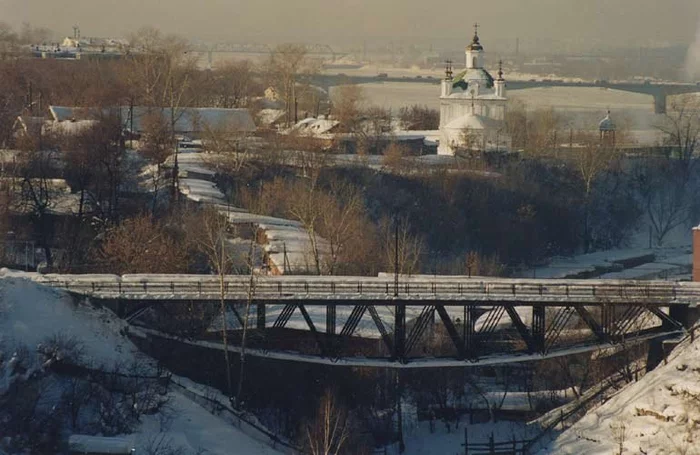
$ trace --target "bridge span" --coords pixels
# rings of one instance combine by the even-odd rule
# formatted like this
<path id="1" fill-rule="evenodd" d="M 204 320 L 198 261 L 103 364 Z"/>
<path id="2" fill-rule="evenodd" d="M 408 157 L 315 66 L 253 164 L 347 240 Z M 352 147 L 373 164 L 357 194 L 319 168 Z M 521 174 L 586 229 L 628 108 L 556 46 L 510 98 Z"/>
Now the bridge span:
<path id="1" fill-rule="evenodd" d="M 508 80 L 506 86 L 508 90 L 518 90 L 543 87 L 565 87 L 570 88 L 593 87 L 624 91 L 645 94 L 653 97 L 654 103 L 654 112 L 658 114 L 666 113 L 668 96 L 700 92 L 700 83 L 664 83 L 589 81 L 573 82 L 558 80 Z M 363 84 L 384 82 L 401 83 L 424 83 L 438 85 L 441 78 L 427 77 L 392 77 L 364 76 L 337 74 L 322 74 L 313 77 L 313 82 L 327 90 L 334 86 L 348 84 Z M 440 91 L 436 89 L 436 97 Z"/>
<path id="2" fill-rule="evenodd" d="M 488 363 L 516 358 L 521 361 L 591 350 L 617 348 L 634 343 L 679 336 L 696 321 L 700 298 L 700 283 L 656 281 L 511 279 L 477 277 L 359 277 L 313 276 L 255 277 L 227 275 L 222 282 L 218 276 L 198 275 L 48 275 L 33 276 L 36 282 L 109 304 L 132 324 L 145 326 L 148 330 L 164 330 L 152 321 L 162 320 L 182 306 L 209 305 L 216 310 L 222 298 L 238 324 L 234 332 L 241 333 L 247 306 L 253 338 L 248 346 L 252 351 L 279 358 L 295 357 L 353 364 L 392 365 L 457 366 L 484 361 Z M 212 343 L 211 333 L 203 337 L 202 342 Z M 290 346 L 300 347 L 290 354 Z M 149 312 L 154 313 L 139 322 Z"/>

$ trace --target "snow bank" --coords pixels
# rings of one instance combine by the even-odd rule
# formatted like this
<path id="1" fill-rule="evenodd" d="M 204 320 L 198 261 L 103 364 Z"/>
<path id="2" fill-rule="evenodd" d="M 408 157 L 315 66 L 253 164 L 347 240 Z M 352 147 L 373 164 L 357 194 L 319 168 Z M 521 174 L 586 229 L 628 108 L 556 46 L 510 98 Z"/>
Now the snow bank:
<path id="1" fill-rule="evenodd" d="M 89 306 L 77 303 L 66 293 L 26 280 L 15 278 L 0 278 L 0 346 L 10 351 L 22 343 L 31 349 L 36 347 L 50 337 L 57 335 L 73 337 L 81 342 L 84 350 L 83 357 L 85 362 L 109 367 L 119 363 L 130 363 L 139 353 L 135 346 L 119 333 L 125 324 L 106 309 L 99 310 Z"/>
<path id="2" fill-rule="evenodd" d="M 108 368 L 118 363 L 131 364 L 138 358 L 145 365 L 154 361 L 143 354 L 120 332 L 126 324 L 108 311 L 77 302 L 67 293 L 43 286 L 30 280 L 34 274 L 21 274 L 3 270 L 0 276 L 0 395 L 6 391 L 10 381 L 17 379 L 12 370 L 14 350 L 22 344 L 33 350 L 50 337 L 57 335 L 69 336 L 80 342 L 83 348 L 81 363 Z M 160 443 L 162 448 L 168 446 L 182 453 L 206 453 L 214 455 L 222 455 L 234 452 L 255 455 L 276 455 L 281 453 L 246 435 L 226 421 L 214 416 L 179 392 L 170 391 L 168 405 L 156 414 L 142 416 L 140 429 L 133 435 L 107 439 L 84 436 L 73 436 L 73 443 L 89 443 L 91 448 L 115 448 L 133 440 L 137 453 L 147 453 Z"/>
<path id="3" fill-rule="evenodd" d="M 676 348 L 668 364 L 659 367 L 645 376 L 638 382 L 630 385 L 597 409 L 592 410 L 579 421 L 540 451 L 541 454 L 603 454 L 618 453 L 621 442 L 626 453 L 672 454 L 692 452 L 700 418 L 700 383 L 698 379 L 700 368 L 700 339 L 692 343 L 687 340 Z"/>

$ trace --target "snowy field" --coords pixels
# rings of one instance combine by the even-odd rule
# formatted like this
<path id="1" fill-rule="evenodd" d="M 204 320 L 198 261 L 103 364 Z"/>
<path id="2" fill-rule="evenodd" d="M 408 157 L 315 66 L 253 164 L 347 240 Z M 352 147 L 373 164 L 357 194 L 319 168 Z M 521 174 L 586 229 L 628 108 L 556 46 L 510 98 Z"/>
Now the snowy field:
<path id="1" fill-rule="evenodd" d="M 101 367 L 109 370 L 117 365 L 131 363 L 137 360 L 154 371 L 155 361 L 142 354 L 121 332 L 126 324 L 105 309 L 99 310 L 87 305 L 77 303 L 65 293 L 38 285 L 28 280 L 3 276 L 0 280 L 0 397 L 5 393 L 13 382 L 23 380 L 29 372 L 20 376 L 13 369 L 13 356 L 20 345 L 25 345 L 31 350 L 35 350 L 50 337 L 57 335 L 74 337 L 81 342 L 84 349 L 81 362 L 86 366 Z M 237 453 L 256 455 L 272 455 L 280 453 L 247 435 L 209 412 L 180 393 L 170 389 L 168 403 L 156 415 L 142 415 L 140 428 L 132 435 L 120 435 L 130 441 L 138 454 L 160 441 L 164 441 L 174 448 L 182 448 L 182 453 L 205 453 L 215 455 L 231 454 L 234 447 Z M 43 367 L 37 364 L 36 371 L 40 371 Z"/>
<path id="2" fill-rule="evenodd" d="M 530 109 L 552 108 L 564 115 L 573 128 L 597 128 L 598 123 L 605 115 L 606 111 L 610 110 L 613 118 L 630 131 L 634 139 L 643 144 L 656 142 L 659 134 L 654 125 L 660 124 L 661 116 L 654 114 L 653 99 L 648 95 L 609 89 L 602 87 L 540 87 L 531 89 L 513 90 L 508 92 L 509 99 L 521 101 Z M 366 103 L 390 109 L 396 113 L 400 108 L 417 104 L 439 110 L 439 84 L 416 82 L 379 82 L 362 84 Z"/>

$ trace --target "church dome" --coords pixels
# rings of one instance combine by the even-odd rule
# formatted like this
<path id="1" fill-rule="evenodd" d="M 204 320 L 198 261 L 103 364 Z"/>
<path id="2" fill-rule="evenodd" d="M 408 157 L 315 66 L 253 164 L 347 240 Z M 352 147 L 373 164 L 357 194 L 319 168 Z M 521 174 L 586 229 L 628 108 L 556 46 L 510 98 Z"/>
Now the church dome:
<path id="1" fill-rule="evenodd" d="M 614 123 L 610 117 L 610 112 L 609 110 L 605 118 L 600 121 L 599 126 L 599 130 L 602 131 L 615 131 L 616 128 Z"/>
<path id="2" fill-rule="evenodd" d="M 483 51 L 483 47 L 480 43 L 478 35 L 475 30 L 475 33 L 472 42 L 468 45 L 466 49 L 470 51 Z"/>
<path id="3" fill-rule="evenodd" d="M 481 86 L 489 89 L 494 87 L 494 80 L 488 71 L 482 68 L 470 68 L 456 75 L 453 79 L 453 88 L 460 88 L 465 91 L 467 90 L 469 82 L 479 82 Z"/>

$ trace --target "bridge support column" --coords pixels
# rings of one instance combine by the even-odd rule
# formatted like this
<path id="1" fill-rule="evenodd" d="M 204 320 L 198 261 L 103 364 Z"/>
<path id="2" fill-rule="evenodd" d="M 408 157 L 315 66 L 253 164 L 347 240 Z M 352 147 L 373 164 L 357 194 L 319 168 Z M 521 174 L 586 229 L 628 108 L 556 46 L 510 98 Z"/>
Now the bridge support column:
<path id="1" fill-rule="evenodd" d="M 684 329 L 688 329 L 695 325 L 695 324 L 700 318 L 700 308 L 691 308 L 686 305 L 671 305 L 669 309 L 669 317 L 673 320 L 683 325 Z M 667 325 L 665 321 L 664 320 L 664 325 Z"/>
<path id="2" fill-rule="evenodd" d="M 465 305 L 463 309 L 463 325 L 462 329 L 463 331 L 462 336 L 464 344 L 464 352 L 467 357 L 476 357 L 475 352 L 476 349 L 474 335 L 475 317 L 474 313 L 475 305 Z"/>
<path id="3" fill-rule="evenodd" d="M 326 305 L 326 333 L 329 335 L 335 335 L 336 331 L 336 305 Z"/>
<path id="4" fill-rule="evenodd" d="M 663 93 L 659 93 L 654 95 L 654 110 L 655 114 L 665 114 L 667 111 L 667 95 Z"/>
<path id="5" fill-rule="evenodd" d="M 395 305 L 394 337 L 394 358 L 401 362 L 405 362 L 405 350 L 406 328 L 405 307 L 403 304 Z"/>
<path id="6" fill-rule="evenodd" d="M 544 353 L 545 349 L 545 332 L 546 328 L 545 313 L 545 309 L 544 305 L 534 305 L 532 311 L 533 318 L 532 321 L 532 332 L 533 344 L 537 352 Z"/>
<path id="7" fill-rule="evenodd" d="M 258 330 L 262 330 L 264 331 L 266 323 L 266 313 L 265 302 L 261 302 L 256 304 L 257 328 Z"/>

